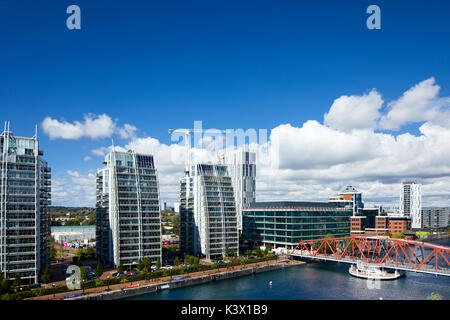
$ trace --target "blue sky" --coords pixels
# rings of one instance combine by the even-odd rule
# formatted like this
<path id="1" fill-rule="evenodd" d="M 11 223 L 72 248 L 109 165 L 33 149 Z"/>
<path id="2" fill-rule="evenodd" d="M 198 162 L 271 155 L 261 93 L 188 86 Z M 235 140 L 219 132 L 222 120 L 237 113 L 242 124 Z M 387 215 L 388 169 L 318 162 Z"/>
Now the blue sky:
<path id="1" fill-rule="evenodd" d="M 90 113 L 97 115 L 106 114 L 120 126 L 130 124 L 138 128 L 138 137 L 150 136 L 165 144 L 170 144 L 167 128 L 193 127 L 193 120 L 202 120 L 205 128 L 265 128 L 270 130 L 282 124 L 300 127 L 309 120 L 321 122 L 335 100 L 344 95 L 365 95 L 375 88 L 385 102 L 381 111 L 387 112 L 387 102 L 399 99 L 404 92 L 420 82 L 433 77 L 440 88 L 439 97 L 450 97 L 450 3 L 446 1 L 153 1 L 0 1 L 0 107 L 3 121 L 11 121 L 12 130 L 16 135 L 33 136 L 35 124 L 39 125 L 41 148 L 53 169 L 53 178 L 69 179 L 68 170 L 84 175 L 97 169 L 101 158 L 92 154 L 91 150 L 110 145 L 111 138 L 50 139 L 40 125 L 46 117 L 74 123 Z M 66 25 L 66 7 L 76 3 L 81 9 L 81 30 L 67 30 Z M 366 25 L 366 7 L 376 3 L 381 9 L 381 30 L 367 30 Z M 419 128 L 424 121 L 406 123 L 397 131 L 380 130 L 395 135 L 407 133 L 420 136 Z M 129 141 L 115 136 L 115 144 L 124 145 Z M 70 204 L 56 196 L 60 204 Z M 447 176 L 446 167 L 439 176 Z M 84 161 L 85 156 L 90 156 L 92 161 Z"/>

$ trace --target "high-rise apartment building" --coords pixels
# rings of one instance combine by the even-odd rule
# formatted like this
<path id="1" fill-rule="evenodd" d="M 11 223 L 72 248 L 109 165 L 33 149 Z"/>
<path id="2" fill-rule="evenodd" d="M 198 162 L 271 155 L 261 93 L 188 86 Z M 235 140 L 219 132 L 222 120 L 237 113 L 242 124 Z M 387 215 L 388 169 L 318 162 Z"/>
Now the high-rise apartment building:
<path id="1" fill-rule="evenodd" d="M 237 224 L 236 209 L 232 181 L 226 165 L 214 164 L 197 164 L 191 166 L 184 177 L 180 180 L 180 251 L 188 254 L 192 254 L 198 256 L 205 256 L 207 260 L 218 259 L 226 255 L 227 249 L 238 254 L 239 244 Z"/>
<path id="2" fill-rule="evenodd" d="M 422 198 L 421 188 L 421 184 L 414 182 L 403 182 L 401 186 L 400 195 L 400 213 L 405 216 L 411 217 L 411 227 L 414 229 L 418 229 L 422 227 L 422 218 L 421 211 L 422 203 L 421 196 Z"/>
<path id="3" fill-rule="evenodd" d="M 39 143 L 37 137 L 29 138 L 15 136 L 7 129 L 0 135 L 0 147 L 1 153 L 0 164 L 0 269 L 6 278 L 12 279 L 17 275 L 26 283 L 37 283 L 40 276 L 49 263 L 49 245 L 50 233 L 48 208 L 51 200 L 51 170 L 42 158 L 43 152 L 39 150 Z"/>
<path id="4" fill-rule="evenodd" d="M 425 228 L 437 229 L 442 228 L 447 228 L 449 225 L 450 207 L 431 207 L 427 208 L 422 208 L 422 227 Z"/>
<path id="5" fill-rule="evenodd" d="M 228 153 L 225 157 L 225 161 L 228 166 L 233 185 L 236 205 L 237 222 L 238 230 L 242 232 L 242 209 L 247 207 L 256 200 L 256 196 L 255 192 L 256 186 L 256 153 L 245 150 L 237 150 Z"/>
<path id="6" fill-rule="evenodd" d="M 110 264 L 117 266 L 121 264 L 127 268 L 137 264 L 140 259 L 150 257 L 154 263 L 161 258 L 161 219 L 159 197 L 159 189 L 157 173 L 152 155 L 138 154 L 133 151 L 123 152 L 112 151 L 104 158 L 104 167 L 98 170 L 97 175 L 96 230 L 96 244 L 98 257 L 105 264 Z"/>

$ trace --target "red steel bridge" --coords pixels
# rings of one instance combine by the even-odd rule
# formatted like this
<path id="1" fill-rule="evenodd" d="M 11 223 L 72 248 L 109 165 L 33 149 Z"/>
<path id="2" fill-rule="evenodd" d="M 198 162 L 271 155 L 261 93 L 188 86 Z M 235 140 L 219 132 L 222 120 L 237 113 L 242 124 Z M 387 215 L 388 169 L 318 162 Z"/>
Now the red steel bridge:
<path id="1" fill-rule="evenodd" d="M 290 255 L 303 258 L 350 263 L 355 263 L 361 261 L 386 268 L 439 275 L 450 276 L 450 247 L 425 242 L 400 239 L 396 239 L 380 236 L 351 236 L 347 237 L 310 240 L 303 240 L 291 251 Z"/>

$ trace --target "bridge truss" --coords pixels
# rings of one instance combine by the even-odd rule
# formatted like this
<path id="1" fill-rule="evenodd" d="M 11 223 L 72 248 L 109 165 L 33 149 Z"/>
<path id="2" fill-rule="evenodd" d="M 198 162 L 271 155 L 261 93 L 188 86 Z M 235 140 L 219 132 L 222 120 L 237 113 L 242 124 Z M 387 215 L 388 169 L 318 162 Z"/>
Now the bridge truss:
<path id="1" fill-rule="evenodd" d="M 291 251 L 290 255 L 304 258 L 352 263 L 360 261 L 377 265 L 387 268 L 440 275 L 450 276 L 450 247 L 417 241 L 376 236 L 349 236 L 349 237 L 309 240 L 303 240 Z"/>

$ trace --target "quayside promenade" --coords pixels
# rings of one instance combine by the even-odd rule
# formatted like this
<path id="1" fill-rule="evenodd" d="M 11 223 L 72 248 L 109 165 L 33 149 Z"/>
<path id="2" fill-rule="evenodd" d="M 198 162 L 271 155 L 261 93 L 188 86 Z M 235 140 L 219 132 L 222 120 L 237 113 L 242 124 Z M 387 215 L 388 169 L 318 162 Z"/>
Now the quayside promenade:
<path id="1" fill-rule="evenodd" d="M 250 264 L 227 267 L 211 270 L 194 272 L 187 274 L 183 274 L 133 282 L 122 283 L 113 285 L 73 291 L 29 298 L 25 300 L 107 300 L 118 299 L 157 291 L 161 290 L 161 286 L 165 287 L 170 286 L 170 289 L 198 284 L 248 275 L 256 273 L 280 269 L 306 263 L 301 261 L 279 258 L 280 259 L 260 262 Z M 76 295 L 80 294 L 82 295 L 68 299 L 63 298 L 69 295 Z M 172 280 L 177 278 L 181 280 Z"/>

